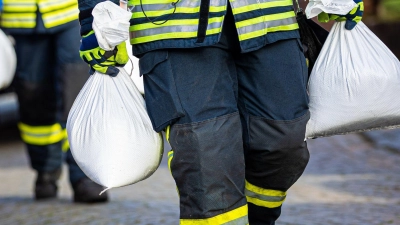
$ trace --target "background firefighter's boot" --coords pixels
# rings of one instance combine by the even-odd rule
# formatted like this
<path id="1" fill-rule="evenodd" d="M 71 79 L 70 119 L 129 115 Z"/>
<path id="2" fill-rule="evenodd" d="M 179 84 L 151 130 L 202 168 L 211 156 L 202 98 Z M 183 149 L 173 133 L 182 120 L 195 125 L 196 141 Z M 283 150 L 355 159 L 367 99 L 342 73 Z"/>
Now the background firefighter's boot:
<path id="1" fill-rule="evenodd" d="M 92 203 L 107 202 L 108 200 L 108 196 L 106 192 L 101 195 L 99 195 L 101 191 L 103 191 L 105 188 L 86 177 L 84 177 L 72 185 L 74 192 L 74 202 L 83 203 Z"/>
<path id="2" fill-rule="evenodd" d="M 61 168 L 58 169 L 52 172 L 39 172 L 35 183 L 35 198 L 36 200 L 40 200 L 54 198 L 57 196 L 57 190 L 58 190 L 56 182 L 60 178 L 61 172 Z"/>

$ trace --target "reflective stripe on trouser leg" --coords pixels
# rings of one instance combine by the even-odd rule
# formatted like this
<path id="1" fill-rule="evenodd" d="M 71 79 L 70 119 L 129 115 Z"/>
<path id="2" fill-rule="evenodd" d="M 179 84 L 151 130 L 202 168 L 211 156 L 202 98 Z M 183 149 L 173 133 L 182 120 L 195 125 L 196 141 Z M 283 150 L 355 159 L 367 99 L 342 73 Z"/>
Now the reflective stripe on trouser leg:
<path id="1" fill-rule="evenodd" d="M 88 68 L 87 64 L 82 61 L 77 53 L 79 49 L 80 44 L 79 25 L 75 25 L 57 34 L 57 56 L 62 63 L 59 68 L 59 73 L 58 82 L 61 88 L 62 104 L 62 108 L 60 117 L 63 127 L 65 127 L 69 112 L 77 96 L 89 77 Z M 73 184 L 82 178 L 86 176 L 77 164 L 71 153 L 67 133 L 65 131 L 65 137 L 62 143 L 62 149 L 64 153 L 65 160 L 68 165 L 70 183 Z"/>
<path id="2" fill-rule="evenodd" d="M 286 191 L 293 185 L 303 172 L 307 164 L 309 157 L 307 147 L 304 141 L 306 124 L 309 118 L 308 106 L 307 81 L 308 75 L 301 44 L 298 39 L 288 39 L 269 44 L 258 50 L 240 55 L 236 61 L 238 74 L 239 88 L 239 106 L 243 121 L 246 170 L 246 195 L 248 200 L 249 216 L 249 222 L 253 225 L 273 225 L 279 216 Z"/>
<path id="3" fill-rule="evenodd" d="M 61 126 L 59 123 L 57 123 L 50 125 L 36 126 L 32 126 L 21 122 L 17 125 L 21 133 L 21 137 L 24 142 L 28 144 L 37 145 L 46 145 L 53 144 L 59 142 L 64 139 L 65 135 Z"/>
<path id="4" fill-rule="evenodd" d="M 219 224 L 234 225 L 243 225 L 248 224 L 247 217 L 247 209 L 246 200 L 244 194 L 244 164 L 243 147 L 240 120 L 238 113 L 233 113 L 205 121 L 186 124 L 176 124 L 171 126 L 170 135 L 170 143 L 174 151 L 170 166 L 179 191 L 180 205 L 180 224 L 199 224 L 215 225 Z"/>
<path id="5" fill-rule="evenodd" d="M 23 123 L 19 123 L 18 126 L 21 133 L 21 138 L 26 144 L 32 168 L 39 172 L 51 172 L 61 167 L 62 163 L 62 159 L 61 142 L 64 137 L 62 128 L 60 124 L 56 123 L 56 124 L 40 126 L 33 126 Z"/>
<path id="6" fill-rule="evenodd" d="M 299 118 L 288 121 L 273 121 L 250 116 L 249 127 L 249 134 L 251 138 L 249 145 L 251 149 L 246 152 L 246 179 L 248 183 L 246 185 L 246 195 L 249 207 L 249 220 L 251 224 L 274 224 L 276 220 L 280 215 L 281 207 L 286 195 L 286 191 L 297 181 L 302 174 L 309 160 L 309 153 L 304 139 L 305 127 L 310 115 L 307 113 Z"/>

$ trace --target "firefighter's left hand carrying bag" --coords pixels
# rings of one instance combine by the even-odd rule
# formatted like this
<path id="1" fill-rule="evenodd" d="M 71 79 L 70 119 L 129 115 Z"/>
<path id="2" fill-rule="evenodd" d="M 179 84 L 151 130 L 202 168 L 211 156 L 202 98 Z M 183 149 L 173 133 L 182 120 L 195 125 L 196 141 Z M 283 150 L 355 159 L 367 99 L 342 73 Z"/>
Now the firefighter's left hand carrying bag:
<path id="1" fill-rule="evenodd" d="M 69 113 L 67 124 L 68 137 L 72 154 L 78 165 L 89 178 L 108 189 L 133 184 L 147 178 L 155 172 L 161 162 L 163 151 L 163 142 L 162 135 L 154 131 L 145 107 L 144 99 L 130 77 L 123 68 L 117 68 L 121 71 L 117 76 L 113 77 L 96 72 L 89 78 L 77 97 Z"/>

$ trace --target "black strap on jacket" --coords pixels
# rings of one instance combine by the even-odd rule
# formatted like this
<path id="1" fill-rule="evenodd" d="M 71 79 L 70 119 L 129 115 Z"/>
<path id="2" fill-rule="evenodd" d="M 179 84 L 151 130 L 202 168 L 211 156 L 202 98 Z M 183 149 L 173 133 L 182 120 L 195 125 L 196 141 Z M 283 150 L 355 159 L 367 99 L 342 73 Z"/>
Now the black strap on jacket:
<path id="1" fill-rule="evenodd" d="M 203 43 L 206 36 L 207 27 L 208 25 L 208 20 L 210 4 L 210 0 L 201 0 L 200 9 L 200 13 L 199 22 L 198 26 L 197 39 L 196 43 Z"/>

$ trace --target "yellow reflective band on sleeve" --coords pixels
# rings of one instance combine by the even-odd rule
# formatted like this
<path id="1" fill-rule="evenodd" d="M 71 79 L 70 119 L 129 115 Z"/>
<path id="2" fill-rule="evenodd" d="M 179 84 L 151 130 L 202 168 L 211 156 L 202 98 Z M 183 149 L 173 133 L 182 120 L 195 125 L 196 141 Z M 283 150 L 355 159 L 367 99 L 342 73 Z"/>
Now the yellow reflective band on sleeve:
<path id="1" fill-rule="evenodd" d="M 247 215 L 248 213 L 248 209 L 247 205 L 245 205 L 238 208 L 216 216 L 210 218 L 204 219 L 181 219 L 180 221 L 180 225 L 241 225 L 248 224 L 248 219 Z"/>
<path id="2" fill-rule="evenodd" d="M 69 7 L 61 10 L 54 11 L 44 14 L 43 15 L 44 24 L 46 28 L 49 28 L 64 24 L 72 21 L 78 19 L 79 10 L 77 5 L 73 5 Z"/>
<path id="3" fill-rule="evenodd" d="M 32 126 L 22 123 L 18 123 L 18 127 L 21 132 L 21 137 L 24 142 L 29 144 L 38 145 L 46 145 L 53 144 L 59 142 L 63 140 L 65 136 L 64 132 L 63 132 L 60 124 L 55 124 L 47 126 Z"/>
<path id="4" fill-rule="evenodd" d="M 36 25 L 36 14 L 34 13 L 16 13 L 18 14 L 10 13 L 5 13 L 1 15 L 1 21 L 0 26 L 6 28 L 34 28 Z"/>
<path id="5" fill-rule="evenodd" d="M 11 12 L 9 13 L 18 12 L 22 12 L 20 13 L 27 12 L 36 12 L 37 8 L 37 6 L 35 0 L 18 0 L 20 1 L 12 0 L 3 0 L 3 13 Z"/>
<path id="6" fill-rule="evenodd" d="M 41 13 L 45 13 L 53 11 L 56 11 L 65 8 L 75 5 L 77 6 L 77 1 L 75 0 L 39 0 L 39 9 Z"/>
<path id="7" fill-rule="evenodd" d="M 245 194 L 248 202 L 258 206 L 270 208 L 275 208 L 281 206 L 286 197 L 286 192 L 280 191 L 278 190 L 264 189 L 251 184 L 247 181 L 246 180 L 245 187 Z"/>
<path id="8" fill-rule="evenodd" d="M 68 151 L 70 147 L 68 138 L 68 134 L 66 129 L 63 129 L 64 137 L 62 145 L 62 150 L 63 152 L 67 152 Z"/>

